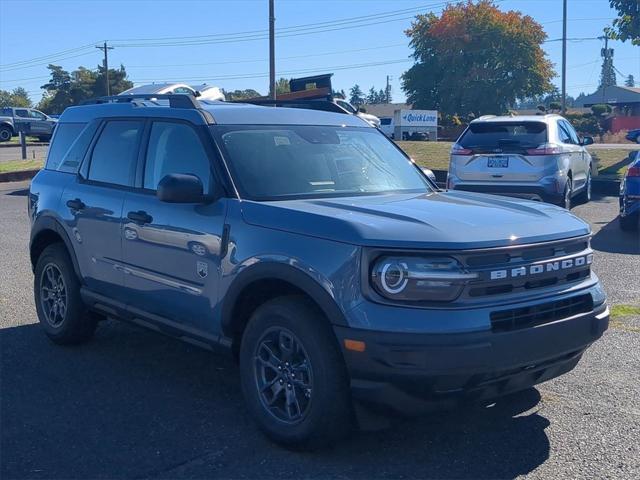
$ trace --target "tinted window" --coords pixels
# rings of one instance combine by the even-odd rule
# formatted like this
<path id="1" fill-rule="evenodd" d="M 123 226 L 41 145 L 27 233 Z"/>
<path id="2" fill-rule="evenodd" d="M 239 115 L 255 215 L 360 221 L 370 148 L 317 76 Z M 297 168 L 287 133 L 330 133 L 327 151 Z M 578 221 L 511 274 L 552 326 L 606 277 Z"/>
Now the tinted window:
<path id="1" fill-rule="evenodd" d="M 33 110 L 32 109 L 29 113 L 31 118 L 39 120 L 44 120 L 46 119 L 45 115 L 40 112 Z"/>
<path id="2" fill-rule="evenodd" d="M 381 118 L 380 121 L 381 121 L 381 125 L 391 125 L 391 118 Z"/>
<path id="3" fill-rule="evenodd" d="M 580 141 L 576 132 L 572 125 L 567 121 L 563 121 L 563 125 L 564 124 L 566 129 L 569 134 L 573 144 L 580 144 Z"/>
<path id="4" fill-rule="evenodd" d="M 94 121 L 85 127 L 75 141 L 71 145 L 63 157 L 57 170 L 70 173 L 77 173 L 80 165 L 95 133 L 99 124 L 99 121 Z"/>
<path id="5" fill-rule="evenodd" d="M 480 151 L 499 149 L 505 151 L 512 147 L 516 150 L 520 148 L 534 148 L 542 144 L 547 142 L 547 133 L 546 124 L 541 122 L 482 122 L 472 123 L 462 137 L 458 142 L 464 148 Z"/>
<path id="6" fill-rule="evenodd" d="M 430 192 L 430 187 L 414 165 L 381 133 L 371 128 L 324 127 L 316 126 L 284 126 L 278 127 L 258 126 L 244 127 L 211 127 L 224 150 L 234 177 L 243 195 L 258 200 L 279 198 L 289 196 L 306 196 L 313 197 L 354 195 L 389 192 Z"/>
<path id="7" fill-rule="evenodd" d="M 564 121 L 559 121 L 558 124 L 558 130 L 559 138 L 562 143 L 570 144 L 574 143 L 569 132 L 566 125 Z"/>
<path id="8" fill-rule="evenodd" d="M 15 112 L 15 116 L 23 118 L 29 118 L 29 112 L 25 109 L 16 109 Z"/>
<path id="9" fill-rule="evenodd" d="M 211 180 L 211 173 L 209 159 L 194 129 L 186 124 L 163 122 L 155 122 L 152 127 L 146 158 L 144 178 L 144 188 L 155 190 L 160 180 L 166 175 L 172 173 L 186 173 L 198 176 L 203 184 L 205 192 L 209 192 Z"/>
<path id="10" fill-rule="evenodd" d="M 136 121 L 112 121 L 107 123 L 94 147 L 89 168 L 88 179 L 96 181 L 127 186 L 132 185 L 132 181 L 137 153 L 137 148 L 139 136 L 142 129 L 142 122 Z"/>
<path id="11" fill-rule="evenodd" d="M 49 150 L 45 168 L 52 170 L 59 170 L 63 159 L 69 148 L 78 137 L 85 126 L 85 123 L 58 123 L 56 126 L 55 131 Z"/>

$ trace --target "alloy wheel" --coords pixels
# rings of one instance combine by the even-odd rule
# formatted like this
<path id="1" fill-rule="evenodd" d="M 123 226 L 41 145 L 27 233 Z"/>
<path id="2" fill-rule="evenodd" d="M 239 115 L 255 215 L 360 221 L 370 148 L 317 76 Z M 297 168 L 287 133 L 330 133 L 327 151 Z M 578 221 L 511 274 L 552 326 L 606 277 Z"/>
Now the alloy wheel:
<path id="1" fill-rule="evenodd" d="M 40 283 L 40 300 L 43 312 L 46 320 L 50 326 L 56 328 L 60 326 L 64 321 L 67 310 L 67 290 L 62 273 L 59 267 L 53 263 L 48 263 L 45 267 L 42 272 Z"/>
<path id="2" fill-rule="evenodd" d="M 294 333 L 284 328 L 274 327 L 266 331 L 258 342 L 254 357 L 254 370 L 255 382 L 262 405 L 272 416 L 281 421 L 289 424 L 301 422 L 309 412 L 312 400 L 313 382 L 312 368 L 306 350 Z"/>

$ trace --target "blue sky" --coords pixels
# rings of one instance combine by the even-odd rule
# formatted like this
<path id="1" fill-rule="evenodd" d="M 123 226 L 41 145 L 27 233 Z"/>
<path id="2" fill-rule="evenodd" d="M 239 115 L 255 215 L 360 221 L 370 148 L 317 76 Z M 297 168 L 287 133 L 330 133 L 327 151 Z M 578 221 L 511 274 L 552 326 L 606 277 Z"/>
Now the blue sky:
<path id="1" fill-rule="evenodd" d="M 7 90 L 23 85 L 36 101 L 41 97 L 40 86 L 48 81 L 46 66 L 50 61 L 72 71 L 80 65 L 95 68 L 102 60 L 102 52 L 92 47 L 106 40 L 117 48 L 110 51 L 110 66 L 125 65 L 131 80 L 138 84 L 170 80 L 217 85 L 229 90 L 251 88 L 265 94 L 268 86 L 268 41 L 265 37 L 268 14 L 268 0 L 108 0 L 0 0 L 0 88 Z M 357 82 L 364 91 L 371 86 L 383 89 L 387 74 L 391 76 L 394 101 L 404 100 L 399 78 L 410 65 L 408 42 L 404 32 L 416 12 L 441 11 L 444 0 L 276 0 L 276 28 L 281 29 L 276 38 L 276 65 L 278 77 L 304 76 L 316 73 L 334 72 L 334 88 L 346 90 Z M 597 39 L 568 42 L 567 81 L 569 95 L 594 91 L 598 83 L 602 42 Z M 615 16 L 607 0 L 568 0 L 568 38 L 598 37 Z M 562 0 L 505 0 L 497 3 L 502 10 L 520 10 L 542 24 L 551 40 L 562 36 Z M 610 42 L 615 51 L 614 64 L 622 74 L 633 74 L 640 85 L 640 48 L 629 43 Z M 561 57 L 561 42 L 547 42 L 544 47 L 559 73 Z M 343 21 L 347 19 L 398 11 L 395 15 Z M 302 29 L 292 27 L 316 24 Z"/>

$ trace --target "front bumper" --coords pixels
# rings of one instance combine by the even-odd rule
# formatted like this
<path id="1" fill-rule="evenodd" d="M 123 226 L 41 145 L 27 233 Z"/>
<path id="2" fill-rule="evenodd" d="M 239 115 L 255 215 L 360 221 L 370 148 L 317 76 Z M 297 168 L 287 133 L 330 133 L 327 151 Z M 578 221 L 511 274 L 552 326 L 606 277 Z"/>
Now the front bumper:
<path id="1" fill-rule="evenodd" d="M 608 328 L 609 311 L 605 303 L 589 312 L 530 328 L 498 333 L 487 330 L 478 332 L 431 334 L 383 332 L 335 326 L 335 332 L 341 345 L 351 378 L 353 398 L 369 405 L 388 407 L 401 414 L 416 414 L 440 407 L 458 403 L 462 400 L 480 400 L 492 398 L 527 388 L 563 374 L 575 367 L 584 351 Z M 344 339 L 366 342 L 365 352 L 344 349 Z"/>

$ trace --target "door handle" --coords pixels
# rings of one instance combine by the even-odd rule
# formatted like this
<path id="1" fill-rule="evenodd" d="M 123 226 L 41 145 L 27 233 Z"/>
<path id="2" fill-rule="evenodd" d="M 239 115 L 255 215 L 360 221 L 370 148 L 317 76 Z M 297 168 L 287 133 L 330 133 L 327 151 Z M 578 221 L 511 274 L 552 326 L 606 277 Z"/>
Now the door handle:
<path id="1" fill-rule="evenodd" d="M 131 211 L 133 212 L 128 212 L 127 217 L 129 219 L 136 223 L 143 224 L 151 223 L 153 220 L 152 216 L 143 211 L 136 211 L 138 212 Z"/>
<path id="2" fill-rule="evenodd" d="M 80 199 L 76 198 L 77 199 L 70 200 L 66 202 L 66 204 L 70 209 L 79 211 L 80 210 L 84 209 L 86 206 Z"/>

